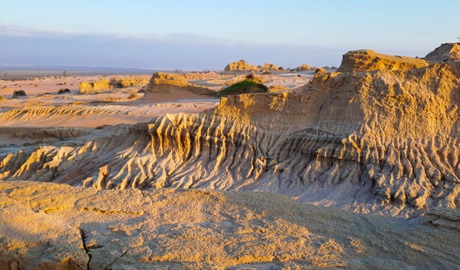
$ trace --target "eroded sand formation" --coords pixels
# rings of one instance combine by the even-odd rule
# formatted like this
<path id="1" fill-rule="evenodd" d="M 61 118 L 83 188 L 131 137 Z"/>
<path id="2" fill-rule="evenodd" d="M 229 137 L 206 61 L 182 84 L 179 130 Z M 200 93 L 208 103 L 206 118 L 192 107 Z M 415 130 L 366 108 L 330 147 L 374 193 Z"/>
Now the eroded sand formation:
<path id="1" fill-rule="evenodd" d="M 93 268 L 109 266 L 123 268 L 129 264 L 138 263 L 139 267 L 160 266 L 208 268 L 251 264 L 256 267 L 358 267 L 361 263 L 368 267 L 397 268 L 450 268 L 458 266 L 458 210 L 460 203 L 460 128 L 458 108 L 460 104 L 460 61 L 433 63 L 421 59 L 388 56 L 368 51 L 355 51 L 346 53 L 339 73 L 318 72 L 308 84 L 297 89 L 276 93 L 234 95 L 221 99 L 217 107 L 197 114 L 166 114 L 144 123 L 107 127 L 101 130 L 78 133 L 70 139 L 41 144 L 30 142 L 28 146 L 3 154 L 0 163 L 0 180 L 15 180 L 3 183 L 3 195 L 8 198 L 5 209 L 15 209 L 22 205 L 14 195 L 14 190 L 58 190 L 86 200 L 69 199 L 68 206 L 59 206 L 61 200 L 55 199 L 56 206 L 40 206 L 36 212 L 30 203 L 21 210 L 47 219 L 51 212 L 65 224 L 75 224 L 69 239 L 69 248 L 82 259 L 72 263 L 79 266 L 87 262 L 86 254 L 103 258 L 91 260 Z M 188 79 L 170 78 L 156 74 L 146 88 L 145 98 L 159 96 L 163 90 L 194 93 L 195 89 Z M 305 205 L 280 196 L 257 193 L 190 191 L 176 191 L 162 188 L 204 189 L 235 191 L 265 191 L 287 195 L 300 201 L 325 206 L 333 206 L 356 212 L 415 218 L 411 219 L 391 219 Z M 288 239 L 304 229 L 314 231 L 324 227 L 333 228 L 333 233 L 320 234 L 323 240 L 304 242 L 298 245 Z M 174 207 L 176 199 L 184 203 L 180 207 L 198 207 L 202 210 L 184 210 L 178 215 L 193 221 L 167 221 L 171 214 L 161 206 Z M 242 226 L 244 230 L 255 230 L 259 226 L 271 235 L 267 238 L 257 235 L 239 239 L 232 228 Z M 231 209 L 251 209 L 251 217 L 246 216 L 244 226 L 239 224 Z M 17 180 L 61 183 L 88 188 L 83 189 L 51 184 L 34 184 Z M 9 255 L 8 263 L 23 258 L 7 248 L 4 253 Z M 344 221 L 337 225 L 318 213 L 326 213 Z M 129 242 L 126 246 L 113 248 L 111 238 Z M 222 198 L 222 203 L 215 201 L 206 206 L 199 203 L 217 197 Z M 291 216 L 300 216 L 296 224 L 280 225 L 276 222 L 292 222 Z M 216 252 L 208 256 L 200 250 L 203 245 Z M 218 248 L 212 244 L 228 238 L 232 239 Z M 269 212 L 252 223 L 259 210 Z M 348 232 L 352 226 L 359 226 L 361 234 Z M 326 222 L 320 226 L 313 223 L 309 215 L 319 215 L 314 222 Z M 184 245 L 186 252 L 177 254 L 176 245 Z M 85 225 L 81 221 L 83 217 L 98 220 Z M 110 224 L 120 224 L 123 229 L 114 231 Z M 65 255 L 56 262 L 70 263 Z M 157 230 L 154 237 L 141 232 Z M 99 199 L 101 206 L 86 206 Z M 358 245 L 367 252 L 351 251 Z M 54 195 L 48 195 L 43 191 L 43 198 L 59 198 Z M 317 264 L 316 254 L 326 254 Z M 208 210 L 223 205 L 217 213 Z M 186 235 L 193 235 L 194 241 L 188 242 Z M 203 211 L 209 215 L 198 220 Z M 233 208 L 231 201 L 240 203 Z M 31 249 L 26 254 L 37 254 Z"/>
<path id="2" fill-rule="evenodd" d="M 124 77 L 119 78 L 115 77 L 109 79 L 105 78 L 93 82 L 87 81 L 80 82 L 79 89 L 81 94 L 92 94 L 97 93 L 116 88 L 124 88 L 136 86 L 144 86 L 148 84 L 149 80 L 148 76 L 130 76 Z"/>
<path id="3" fill-rule="evenodd" d="M 245 60 L 238 60 L 240 61 L 228 63 L 226 67 L 225 67 L 223 71 L 230 74 L 235 73 L 248 71 L 267 72 L 283 72 L 287 71 L 282 67 L 279 67 L 273 64 L 269 63 L 265 63 L 262 65 L 252 65 L 248 64 Z M 311 71 L 317 69 L 314 67 L 312 67 L 306 64 L 302 64 L 301 66 L 287 70 L 290 72 L 294 72 Z"/>
<path id="4" fill-rule="evenodd" d="M 365 213 L 385 212 L 406 216 L 419 209 L 424 210 L 437 206 L 456 208 L 459 203 L 459 126 L 457 109 L 459 105 L 459 62 L 451 62 L 405 71 L 378 70 L 358 73 L 320 73 L 302 90 L 281 93 L 240 95 L 223 98 L 217 108 L 197 115 L 177 114 L 156 118 L 151 122 L 128 126 L 115 126 L 98 138 L 81 145 L 65 147 L 39 146 L 31 152 L 24 151 L 6 156 L 0 166 L 3 179 L 28 179 L 97 187 L 101 189 L 112 188 L 141 188 L 158 187 L 205 188 L 229 190 L 259 190 L 276 192 L 324 205 L 334 205 Z"/>

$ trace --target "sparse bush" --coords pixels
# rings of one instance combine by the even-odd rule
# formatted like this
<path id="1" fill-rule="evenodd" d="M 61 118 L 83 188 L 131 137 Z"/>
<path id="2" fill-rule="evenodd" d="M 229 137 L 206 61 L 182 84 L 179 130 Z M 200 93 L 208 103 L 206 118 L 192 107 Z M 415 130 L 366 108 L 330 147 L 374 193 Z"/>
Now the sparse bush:
<path id="1" fill-rule="evenodd" d="M 66 88 L 62 89 L 61 88 L 58 92 L 58 94 L 70 93 L 71 92 L 70 89 Z"/>
<path id="2" fill-rule="evenodd" d="M 14 91 L 13 94 L 12 98 L 15 98 L 27 96 L 28 95 L 24 92 L 26 91 L 20 90 L 16 90 L 18 91 Z"/>

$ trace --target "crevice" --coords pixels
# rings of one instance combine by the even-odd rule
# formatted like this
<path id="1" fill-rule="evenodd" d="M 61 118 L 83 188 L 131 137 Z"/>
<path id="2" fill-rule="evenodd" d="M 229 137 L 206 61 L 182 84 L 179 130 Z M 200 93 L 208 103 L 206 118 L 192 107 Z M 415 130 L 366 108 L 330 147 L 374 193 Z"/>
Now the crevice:
<path id="1" fill-rule="evenodd" d="M 110 270 L 113 264 L 118 260 L 125 256 L 128 250 L 127 248 L 122 254 L 122 255 L 116 258 L 106 267 L 105 266 L 105 270 Z"/>
<path id="2" fill-rule="evenodd" d="M 143 211 L 135 212 L 126 211 L 108 210 L 101 209 L 86 207 L 84 207 L 79 210 L 84 211 L 92 211 L 96 212 L 100 214 L 105 214 L 109 215 L 114 214 L 123 214 L 127 215 L 140 216 L 144 214 L 144 212 Z"/>
<path id="3" fill-rule="evenodd" d="M 86 239 L 87 237 L 84 230 L 80 228 L 81 229 L 79 229 L 82 241 L 82 244 L 85 251 L 88 257 L 87 267 L 86 269 L 90 270 L 90 263 L 92 256 L 89 252 L 89 248 L 87 246 Z"/>

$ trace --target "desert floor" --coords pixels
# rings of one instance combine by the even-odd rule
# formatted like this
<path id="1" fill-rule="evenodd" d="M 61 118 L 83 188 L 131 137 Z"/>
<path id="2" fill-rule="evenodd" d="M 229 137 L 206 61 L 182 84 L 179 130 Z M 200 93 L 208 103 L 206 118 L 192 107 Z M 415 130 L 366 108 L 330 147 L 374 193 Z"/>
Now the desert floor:
<path id="1" fill-rule="evenodd" d="M 160 96 L 154 99 L 150 98 L 143 98 L 144 93 L 138 93 L 139 87 L 122 88 L 110 90 L 95 94 L 83 95 L 79 93 L 79 83 L 83 81 L 93 82 L 105 78 L 134 76 L 139 77 L 150 77 L 150 75 L 111 75 L 57 76 L 37 77 L 31 72 L 27 76 L 21 73 L 22 78 L 13 80 L 0 80 L 0 95 L 6 99 L 0 100 L 0 127 L 70 127 L 93 128 L 105 125 L 130 124 L 149 121 L 153 118 L 170 113 L 197 113 L 217 105 L 218 99 L 205 96 L 187 95 L 180 94 L 174 95 L 168 95 L 165 99 Z M 265 76 L 265 85 L 270 86 L 279 86 L 292 89 L 306 84 L 313 75 L 309 73 L 290 73 Z M 195 74 L 191 83 L 208 87 L 216 92 L 231 83 L 243 79 L 245 75 L 231 75 L 205 74 L 201 77 Z M 13 91 L 24 90 L 28 96 L 12 99 Z M 58 94 L 59 89 L 69 89 L 70 93 Z"/>

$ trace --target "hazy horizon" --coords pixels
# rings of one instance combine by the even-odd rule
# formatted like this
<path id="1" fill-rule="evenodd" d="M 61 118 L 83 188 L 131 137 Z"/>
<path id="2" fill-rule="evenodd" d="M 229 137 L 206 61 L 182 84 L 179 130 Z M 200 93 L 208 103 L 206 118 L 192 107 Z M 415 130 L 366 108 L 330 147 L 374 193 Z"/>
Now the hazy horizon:
<path id="1" fill-rule="evenodd" d="M 18 0 L 4 5 L 0 13 L 0 65 L 45 65 L 123 67 L 150 69 L 187 70 L 223 69 L 227 63 L 243 59 L 252 64 L 272 63 L 287 68 L 306 64 L 314 66 L 339 65 L 343 54 L 349 50 L 370 49 L 383 53 L 423 57 L 442 43 L 457 41 L 456 12 L 460 7 L 460 2 L 443 0 L 439 1 L 367 1 L 361 0 L 341 1 L 337 0 L 317 1 L 249 1 L 216 2 L 198 1 L 147 1 L 141 0 L 129 2 L 115 1 L 81 1 L 75 2 Z"/>

